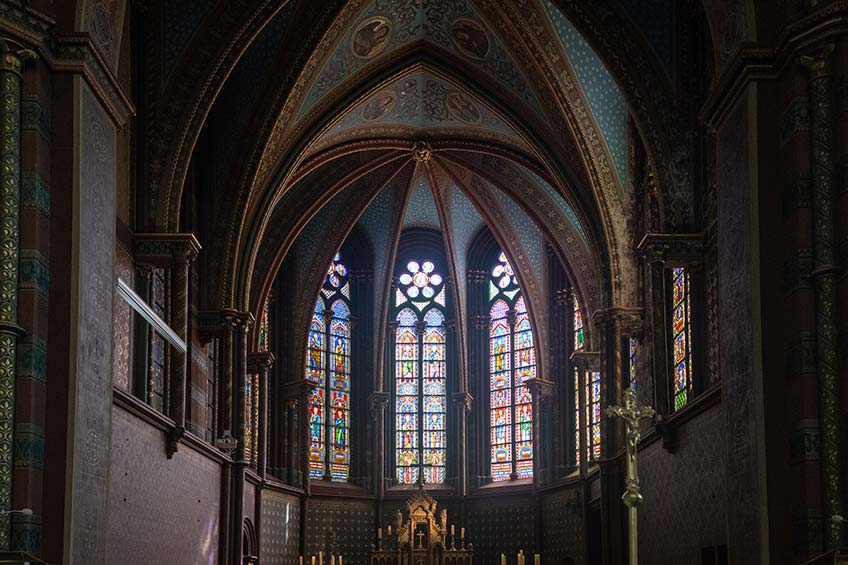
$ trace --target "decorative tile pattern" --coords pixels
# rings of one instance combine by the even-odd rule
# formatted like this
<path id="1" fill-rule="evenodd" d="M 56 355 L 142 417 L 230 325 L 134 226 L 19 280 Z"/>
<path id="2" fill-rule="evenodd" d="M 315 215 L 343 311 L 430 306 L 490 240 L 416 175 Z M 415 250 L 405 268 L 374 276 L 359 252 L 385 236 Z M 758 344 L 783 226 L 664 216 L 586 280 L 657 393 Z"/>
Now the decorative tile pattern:
<path id="1" fill-rule="evenodd" d="M 152 565 L 164 563 L 177 563 L 189 565 L 206 565 L 217 562 L 221 484 L 221 471 L 217 463 L 184 446 L 170 459 L 166 458 L 164 434 L 158 430 L 117 407 L 113 413 L 113 424 L 109 498 L 108 542 L 108 559 L 101 562 Z"/>
<path id="2" fill-rule="evenodd" d="M 449 188 L 450 194 L 450 206 L 451 214 L 450 221 L 455 249 L 459 296 L 461 297 L 460 304 L 464 312 L 467 305 L 467 279 L 466 275 L 467 267 L 468 250 L 472 240 L 484 223 L 482 218 L 476 208 L 463 192 L 451 179 Z"/>
<path id="3" fill-rule="evenodd" d="M 49 108 L 43 105 L 37 96 L 26 95 L 21 98 L 21 130 L 32 130 L 38 132 L 43 139 L 50 141 L 51 137 L 51 116 Z"/>
<path id="4" fill-rule="evenodd" d="M 724 433 L 721 406 L 717 407 L 684 424 L 678 431 L 679 449 L 673 454 L 667 453 L 659 440 L 639 452 L 640 483 L 645 502 L 639 513 L 640 561 L 647 563 L 673 563 L 677 565 L 700 565 L 701 548 L 726 544 L 726 507 Z"/>
<path id="5" fill-rule="evenodd" d="M 313 499 L 309 502 L 306 520 L 306 555 L 317 555 L 319 551 L 323 551 L 326 560 L 330 554 L 343 555 L 345 563 L 352 565 L 367 565 L 373 540 L 375 524 L 375 508 L 373 502 L 344 499 Z"/>
<path id="6" fill-rule="evenodd" d="M 128 303 L 115 292 L 113 292 L 113 314 L 112 367 L 114 385 L 126 391 L 130 391 L 130 349 L 133 313 Z M 115 259 L 115 276 L 121 278 L 129 285 L 133 286 L 133 262 L 131 257 L 122 245 L 117 245 Z"/>
<path id="7" fill-rule="evenodd" d="M 563 14 L 548 0 L 543 0 L 544 5 L 561 41 L 573 69 L 605 140 L 622 185 L 626 187 L 627 171 L 627 108 L 623 95 L 614 79 L 601 60 L 585 40 Z"/>
<path id="8" fill-rule="evenodd" d="M 547 563 L 567 563 L 570 558 L 575 565 L 583 564 L 585 560 L 584 551 L 584 526 L 582 514 L 582 502 L 581 489 L 565 490 L 542 497 L 542 537 L 543 543 L 542 554 Z"/>
<path id="9" fill-rule="evenodd" d="M 475 561 L 481 563 L 499 563 L 501 553 L 508 555 L 508 561 L 514 563 L 516 554 L 523 549 L 525 555 L 531 556 L 538 551 L 534 542 L 536 534 L 536 503 L 534 498 L 529 496 L 517 497 L 495 496 L 491 499 L 467 501 L 467 522 L 466 531 L 467 541 L 473 544 L 475 549 Z"/>
<path id="10" fill-rule="evenodd" d="M 38 251 L 26 249 L 20 251 L 19 270 L 19 288 L 23 289 L 36 291 L 46 298 L 49 292 L 49 269 L 47 259 L 41 255 Z"/>
<path id="11" fill-rule="evenodd" d="M 22 174 L 21 179 L 21 208 L 35 208 L 45 216 L 49 216 L 50 210 L 50 201 L 49 188 L 46 181 L 39 174 Z"/>
<path id="12" fill-rule="evenodd" d="M 262 530 L 260 534 L 260 543 L 262 558 L 262 563 L 269 565 L 287 565 L 297 563 L 299 554 L 300 528 L 300 500 L 296 497 L 265 489 L 262 495 Z"/>

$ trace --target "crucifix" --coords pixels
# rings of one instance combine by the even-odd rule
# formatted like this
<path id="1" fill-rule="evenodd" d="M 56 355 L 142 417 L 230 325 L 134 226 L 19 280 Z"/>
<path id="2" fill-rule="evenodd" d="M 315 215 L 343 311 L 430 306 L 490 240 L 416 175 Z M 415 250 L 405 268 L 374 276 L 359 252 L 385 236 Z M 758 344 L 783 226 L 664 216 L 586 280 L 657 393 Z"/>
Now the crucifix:
<path id="1" fill-rule="evenodd" d="M 424 532 L 419 530 L 416 534 L 415 534 L 418 539 L 417 549 L 422 549 L 423 547 L 423 542 Z"/>
<path id="2" fill-rule="evenodd" d="M 654 409 L 648 406 L 638 406 L 636 394 L 633 389 L 629 388 L 624 391 L 623 398 L 624 406 L 607 406 L 606 413 L 608 417 L 619 417 L 624 420 L 626 435 L 626 490 L 622 497 L 623 502 L 628 509 L 629 535 L 629 565 L 638 565 L 637 520 L 637 506 L 642 502 L 643 498 L 640 492 L 636 461 L 637 446 L 641 435 L 639 429 L 639 419 L 651 417 L 655 414 Z"/>

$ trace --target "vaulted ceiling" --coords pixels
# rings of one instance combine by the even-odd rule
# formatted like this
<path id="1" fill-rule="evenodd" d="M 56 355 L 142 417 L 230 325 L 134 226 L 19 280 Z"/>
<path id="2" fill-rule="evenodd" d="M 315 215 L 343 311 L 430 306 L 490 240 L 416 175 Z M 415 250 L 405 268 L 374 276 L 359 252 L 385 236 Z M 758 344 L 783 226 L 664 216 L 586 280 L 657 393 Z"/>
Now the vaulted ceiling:
<path id="1" fill-rule="evenodd" d="M 615 6 L 586 9 L 590 2 L 539 0 L 355 0 L 320 3 L 292 0 L 276 8 L 257 8 L 242 32 L 253 35 L 230 44 L 240 47 L 223 82 L 210 94 L 198 92 L 182 127 L 170 125 L 167 117 L 184 107 L 183 92 L 174 86 L 182 74 L 194 71 L 185 61 L 202 50 L 206 28 L 215 29 L 213 18 L 240 18 L 234 9 L 194 0 L 164 4 L 161 29 L 166 46 L 160 63 L 165 93 L 176 93 L 151 130 L 185 127 L 183 141 L 172 149 L 154 145 L 148 165 L 153 174 L 166 178 L 152 190 L 151 210 L 167 224 L 179 223 L 179 189 L 190 161 L 197 163 L 195 178 L 207 199 L 209 268 L 223 277 L 214 293 L 217 302 L 255 308 L 288 250 L 320 232 L 325 246 L 337 249 L 357 221 L 378 247 L 406 225 L 429 225 L 442 231 L 456 250 L 455 270 L 462 273 L 462 249 L 479 225 L 487 224 L 502 242 L 522 248 L 526 285 L 541 281 L 540 240 L 551 241 L 590 304 L 632 301 L 636 268 L 623 252 L 631 246 L 628 137 L 631 120 L 638 124 L 647 150 L 654 158 L 668 153 L 668 140 L 662 126 L 667 114 L 650 105 L 668 100 L 673 67 L 669 19 L 675 16 L 672 0 L 620 0 Z M 608 39 L 592 31 L 593 18 L 619 19 L 621 32 Z M 653 81 L 651 98 L 634 75 L 621 72 L 630 63 L 628 57 L 639 57 L 642 77 Z M 420 141 L 428 142 L 433 159 L 425 165 L 413 162 L 410 147 Z M 373 235 L 376 225 L 388 226 L 387 235 Z M 638 55 L 621 49 L 627 43 L 638 48 Z M 192 123 L 203 124 L 192 135 Z"/>

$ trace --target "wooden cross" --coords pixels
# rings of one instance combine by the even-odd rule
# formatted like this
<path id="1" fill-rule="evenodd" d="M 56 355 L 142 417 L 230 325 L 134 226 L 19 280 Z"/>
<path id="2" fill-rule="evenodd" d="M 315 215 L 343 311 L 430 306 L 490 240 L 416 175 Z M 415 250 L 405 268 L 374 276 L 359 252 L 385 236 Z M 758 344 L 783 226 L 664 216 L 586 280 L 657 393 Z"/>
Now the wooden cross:
<path id="1" fill-rule="evenodd" d="M 639 429 L 639 419 L 651 417 L 655 414 L 654 409 L 648 406 L 638 406 L 636 394 L 633 389 L 629 388 L 623 393 L 624 406 L 607 406 L 606 413 L 608 417 L 619 417 L 624 420 L 626 432 L 626 489 L 622 499 L 628 509 L 629 519 L 629 565 L 638 565 L 637 520 L 637 506 L 642 502 L 643 498 L 640 492 L 636 461 L 637 446 L 641 435 Z"/>

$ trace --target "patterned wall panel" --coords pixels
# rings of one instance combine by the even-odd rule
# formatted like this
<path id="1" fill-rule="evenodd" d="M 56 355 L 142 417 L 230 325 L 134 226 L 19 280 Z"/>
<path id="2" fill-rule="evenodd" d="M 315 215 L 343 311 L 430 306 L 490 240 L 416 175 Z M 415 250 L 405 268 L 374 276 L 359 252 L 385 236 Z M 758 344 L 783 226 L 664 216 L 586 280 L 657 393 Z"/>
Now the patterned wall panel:
<path id="1" fill-rule="evenodd" d="M 582 514 L 582 489 L 579 487 L 560 491 L 544 496 L 542 500 L 542 559 L 547 563 L 555 564 L 566 563 L 569 558 L 576 565 L 585 563 L 584 524 Z"/>
<path id="2" fill-rule="evenodd" d="M 108 564 L 156 565 L 170 563 L 205 565 L 216 563 L 218 547 L 221 474 L 219 465 L 184 445 L 170 460 L 166 458 L 164 434 L 116 406 L 112 419 L 112 451 L 109 493 Z"/>
<path id="3" fill-rule="evenodd" d="M 301 518 L 300 507 L 300 501 L 298 497 L 276 492 L 267 489 L 262 492 L 262 530 L 260 534 L 260 542 L 262 558 L 262 563 L 266 565 L 286 565 L 296 563 L 299 553 L 300 527 Z"/>
<path id="4" fill-rule="evenodd" d="M 672 563 L 676 565 L 701 564 L 701 548 L 725 544 L 727 511 L 724 481 L 725 473 L 724 439 L 721 407 L 717 406 L 688 422 L 678 431 L 679 447 L 673 455 L 665 451 L 658 441 L 639 452 L 639 473 L 644 501 L 639 510 L 640 559 L 646 563 Z"/>
<path id="5" fill-rule="evenodd" d="M 532 556 L 537 550 L 535 546 L 536 524 L 536 499 L 530 496 L 511 497 L 495 495 L 491 498 L 467 501 L 467 541 L 474 545 L 476 562 L 486 564 L 498 563 L 501 552 L 508 555 L 508 561 L 514 563 L 516 555 L 521 548 L 526 555 Z"/>
<path id="6" fill-rule="evenodd" d="M 132 311 L 128 303 L 119 296 L 117 292 L 113 292 L 113 324 L 114 330 L 112 340 L 113 353 L 112 360 L 113 384 L 125 391 L 130 391 L 129 373 L 131 332 L 132 328 Z M 122 245 L 118 244 L 116 248 L 115 263 L 114 268 L 116 277 L 120 277 L 132 287 L 134 281 L 133 272 L 134 268 L 132 258 L 129 253 Z"/>
<path id="7" fill-rule="evenodd" d="M 499 189 L 495 189 L 493 192 L 511 219 L 515 230 L 519 237 L 534 269 L 534 273 L 538 281 L 543 280 L 543 247 L 541 230 L 536 222 L 531 219 L 520 205 L 512 198 Z"/>
<path id="8" fill-rule="evenodd" d="M 253 524 L 256 525 L 256 488 L 252 483 L 245 481 L 243 496 L 243 513 L 244 517 L 250 519 Z"/>
<path id="9" fill-rule="evenodd" d="M 343 555 L 345 564 L 354 565 L 364 565 L 368 563 L 374 533 L 375 515 L 375 503 L 370 501 L 343 499 L 313 499 L 308 504 L 306 523 L 306 555 L 315 555 L 322 550 L 324 555 L 337 554 Z"/>
<path id="10" fill-rule="evenodd" d="M 424 167 L 419 167 L 416 172 L 410 197 L 404 219 L 403 228 L 414 227 L 425 227 L 440 230 L 441 226 L 439 217 L 433 195 L 431 184 Z"/>

